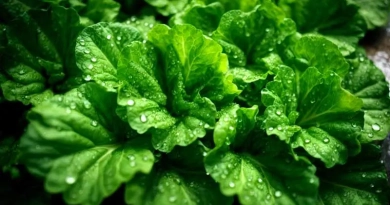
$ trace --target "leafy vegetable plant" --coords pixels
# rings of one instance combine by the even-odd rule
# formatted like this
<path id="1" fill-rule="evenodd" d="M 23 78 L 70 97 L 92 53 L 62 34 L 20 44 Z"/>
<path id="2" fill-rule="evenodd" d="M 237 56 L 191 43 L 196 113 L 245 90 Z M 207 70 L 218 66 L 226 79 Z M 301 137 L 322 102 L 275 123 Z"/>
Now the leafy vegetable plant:
<path id="1" fill-rule="evenodd" d="M 96 204 L 109 203 L 139 205 L 162 204 L 235 204 L 253 205 L 264 204 L 286 205 L 301 204 L 384 204 L 389 201 L 390 191 L 380 145 L 390 131 L 390 111 L 389 88 L 383 74 L 368 58 L 358 43 L 367 30 L 386 25 L 389 9 L 388 1 L 376 0 L 369 3 L 357 0 L 256 0 L 231 1 L 225 0 L 191 0 L 185 1 L 151 0 L 140 1 L 126 0 L 5 0 L 0 2 L 0 79 L 1 95 L 0 164 L 4 176 L 0 188 L 0 204 Z M 18 186 L 35 189 L 22 200 L 17 194 Z"/>

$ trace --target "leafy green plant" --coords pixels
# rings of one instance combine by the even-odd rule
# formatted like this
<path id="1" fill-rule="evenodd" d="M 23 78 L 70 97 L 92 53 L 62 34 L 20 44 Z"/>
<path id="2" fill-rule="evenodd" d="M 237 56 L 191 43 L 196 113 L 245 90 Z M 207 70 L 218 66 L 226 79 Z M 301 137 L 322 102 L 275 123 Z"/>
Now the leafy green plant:
<path id="1" fill-rule="evenodd" d="M 6 180 L 0 186 L 0 202 L 7 203 L 18 200 L 18 204 L 38 204 L 59 203 L 57 197 L 61 195 L 65 204 L 98 204 L 115 202 L 121 204 L 303 204 L 383 204 L 388 202 L 390 191 L 379 145 L 390 131 L 390 110 L 389 87 L 382 72 L 370 61 L 358 43 L 368 29 L 384 25 L 389 12 L 387 2 L 379 0 L 364 8 L 362 1 L 283 1 L 260 0 L 255 1 L 199 0 L 186 1 L 152 0 L 139 1 L 53 0 L 40 1 L 5 0 L 0 3 L 0 85 L 1 89 L 0 102 L 2 112 L 11 111 L 12 119 L 2 115 L 0 134 L 0 166 Z M 36 188 L 24 201 L 12 194 L 24 184 Z"/>

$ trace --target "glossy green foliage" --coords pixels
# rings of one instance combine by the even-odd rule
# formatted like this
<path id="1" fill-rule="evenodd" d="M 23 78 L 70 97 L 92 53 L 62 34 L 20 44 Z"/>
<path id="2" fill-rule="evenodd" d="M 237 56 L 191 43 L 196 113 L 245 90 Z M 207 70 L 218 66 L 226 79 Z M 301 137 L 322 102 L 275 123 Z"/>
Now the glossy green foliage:
<path id="1" fill-rule="evenodd" d="M 389 87 L 382 73 L 357 46 L 367 27 L 371 29 L 385 24 L 386 4 L 383 0 L 372 1 L 365 8 L 360 0 L 326 0 L 321 2 L 312 0 L 184 0 L 43 0 L 2 0 L 0 7 L 0 204 L 74 204 L 87 205 L 110 204 L 148 205 L 189 204 L 297 205 L 320 204 L 385 204 L 389 195 L 384 164 L 390 163 L 381 161 L 379 145 L 390 130 Z"/>

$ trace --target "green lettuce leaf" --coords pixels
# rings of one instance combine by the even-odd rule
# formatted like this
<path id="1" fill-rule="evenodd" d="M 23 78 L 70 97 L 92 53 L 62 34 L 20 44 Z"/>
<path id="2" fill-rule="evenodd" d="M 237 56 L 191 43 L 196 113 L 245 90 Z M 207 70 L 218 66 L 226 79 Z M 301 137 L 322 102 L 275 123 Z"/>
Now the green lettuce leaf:
<path id="1" fill-rule="evenodd" d="M 118 85 L 117 72 L 118 62 L 122 57 L 121 50 L 127 45 L 136 40 L 142 40 L 142 35 L 139 30 L 129 25 L 118 23 L 98 23 L 84 29 L 77 38 L 76 53 L 76 61 L 77 65 L 82 72 L 85 81 L 93 81 L 103 86 L 109 91 L 116 92 Z"/>
<path id="2" fill-rule="evenodd" d="M 265 1 L 264 3 L 247 12 L 236 10 L 230 11 L 224 14 L 217 29 L 211 36 L 223 47 L 224 51 L 229 57 L 229 65 L 232 67 L 254 66 L 258 69 L 265 69 L 267 62 L 265 59 L 272 54 L 275 50 L 276 45 L 295 32 L 295 24 L 290 19 L 286 18 L 283 12 L 275 5 L 269 1 Z"/>
<path id="3" fill-rule="evenodd" d="M 64 95 L 56 95 L 50 100 L 42 103 L 32 109 L 28 116 L 30 123 L 27 130 L 20 143 L 23 161 L 31 172 L 39 176 L 45 176 L 45 189 L 51 193 L 62 193 L 66 202 L 72 204 L 99 204 L 105 198 L 118 189 L 121 184 L 133 178 L 136 173 L 141 172 L 146 174 L 150 172 L 154 162 L 154 157 L 151 151 L 150 139 L 146 137 L 139 138 L 136 134 L 131 132 L 127 127 L 115 114 L 116 100 L 116 95 L 107 92 L 97 84 L 89 83 L 72 90 Z M 129 138 L 124 143 L 125 135 Z"/>
<path id="4" fill-rule="evenodd" d="M 94 23 L 103 22 L 111 22 L 115 21 L 120 9 L 120 4 L 114 0 L 88 0 L 88 1 L 85 8 L 78 13 L 83 16 L 82 19 L 83 22 L 83 18 L 87 17 L 88 19 Z"/>
<path id="5" fill-rule="evenodd" d="M 80 31 L 79 18 L 76 12 L 72 9 L 66 9 L 62 7 L 54 6 L 49 10 L 29 10 L 26 14 L 19 17 L 6 28 L 8 41 L 7 48 L 7 52 L 4 54 L 1 71 L 3 76 L 0 80 L 1 87 L 7 100 L 14 101 L 20 101 L 25 104 L 33 103 L 37 104 L 51 96 L 53 92 L 50 88 L 53 88 L 64 79 L 66 72 L 76 68 L 73 53 L 73 48 L 77 34 Z"/>
<path id="6" fill-rule="evenodd" d="M 239 1 L 217 0 L 194 0 L 187 5 L 184 10 L 178 13 L 171 18 L 169 22 L 170 25 L 186 24 L 190 24 L 203 31 L 207 35 L 211 36 L 212 32 L 216 30 L 219 24 L 221 18 L 224 13 L 231 10 L 240 10 L 246 12 L 252 11 L 259 2 L 257 1 L 247 0 Z"/>
<path id="7" fill-rule="evenodd" d="M 147 43 L 133 42 L 122 51 L 123 58 L 118 63 L 118 75 L 121 85 L 118 98 L 118 114 L 134 129 L 141 134 L 149 131 L 152 135 L 153 146 L 160 151 L 169 152 L 177 145 L 184 146 L 189 145 L 197 139 L 205 136 L 206 130 L 214 126 L 216 117 L 216 103 L 230 102 L 239 92 L 233 83 L 231 78 L 226 77 L 227 65 L 227 57 L 221 53 L 222 49 L 216 42 L 202 35 L 201 31 L 189 25 L 182 25 L 171 28 L 164 25 L 156 25 L 149 34 L 149 39 L 156 47 Z M 161 54 L 161 60 L 157 54 Z"/>
<path id="8" fill-rule="evenodd" d="M 180 171 L 173 168 L 156 168 L 153 172 L 148 175 L 139 175 L 126 184 L 125 198 L 126 204 L 137 204 L 141 205 L 148 204 L 162 205 L 175 204 L 228 204 L 226 205 L 232 204 L 233 199 L 230 197 L 225 197 L 219 192 L 217 184 L 209 177 L 204 174 L 204 172 L 196 173 L 188 171 Z"/>
<path id="9" fill-rule="evenodd" d="M 204 1 L 193 1 L 187 5 L 185 9 L 172 17 L 169 21 L 169 25 L 190 24 L 203 31 L 203 33 L 207 35 L 212 36 L 212 32 L 216 30 L 219 24 L 221 16 L 223 15 L 225 11 L 223 5 L 218 2 L 214 2 L 206 5 Z"/>
<path id="10" fill-rule="evenodd" d="M 298 31 L 302 33 L 318 33 L 323 35 L 338 46 L 342 53 L 346 56 L 354 52 L 359 40 L 363 37 L 366 29 L 365 22 L 359 14 L 356 6 L 348 4 L 347 1 L 327 0 L 320 1 L 312 0 L 279 0 L 278 4 L 286 13 L 288 17 L 292 18 L 296 22 Z"/>
<path id="11" fill-rule="evenodd" d="M 247 141 L 247 138 L 253 137 L 251 132 L 255 124 L 255 117 L 257 113 L 256 107 L 250 108 L 239 108 L 236 104 L 227 108 L 221 112 L 220 120 L 217 122 L 214 133 L 214 142 L 216 146 L 205 158 L 205 164 L 206 170 L 211 176 L 215 180 L 220 184 L 220 189 L 224 195 L 229 196 L 237 195 L 241 204 L 313 204 L 317 196 L 318 179 L 314 174 L 315 168 L 308 160 L 301 158 L 296 160 L 285 152 L 274 156 L 264 154 L 258 154 L 252 155 L 245 150 L 240 152 L 243 142 Z"/>
<path id="12" fill-rule="evenodd" d="M 344 204 L 348 203 L 360 205 L 367 204 L 379 205 L 388 203 L 390 191 L 386 177 L 386 173 L 383 164 L 379 159 L 381 152 L 379 147 L 372 144 L 362 146 L 362 153 L 355 157 L 349 159 L 348 163 L 343 166 L 337 166 L 331 169 L 323 169 L 319 170 L 320 181 L 319 202 L 318 204 Z"/>
<path id="13" fill-rule="evenodd" d="M 295 41 L 290 42 L 285 50 L 279 52 L 283 53 L 283 59 L 284 63 L 293 68 L 295 72 L 301 73 L 311 66 L 315 67 L 322 73 L 326 73 L 330 71 L 337 73 L 340 77 L 344 77 L 348 73 L 349 69 L 349 64 L 340 52 L 336 45 L 323 37 L 319 35 L 303 35 L 302 37 Z"/>
<path id="14" fill-rule="evenodd" d="M 138 29 L 143 35 L 144 39 L 147 39 L 147 36 L 151 29 L 158 23 L 160 22 L 155 19 L 155 16 L 146 16 L 136 17 L 134 16 L 125 21 L 125 23 L 134 27 Z"/>
<path id="15" fill-rule="evenodd" d="M 345 164 L 348 155 L 356 155 L 360 150 L 360 145 L 358 139 L 363 122 L 363 113 L 359 111 L 363 104 L 360 99 L 341 87 L 341 79 L 336 72 L 344 73 L 343 69 L 331 69 L 326 66 L 320 67 L 309 67 L 305 70 L 293 69 L 285 66 L 281 66 L 274 80 L 266 85 L 266 88 L 262 90 L 262 102 L 267 107 L 264 114 L 263 128 L 265 129 L 268 135 L 275 135 L 287 143 L 293 148 L 301 147 L 311 156 L 319 159 L 325 163 L 326 167 L 331 167 L 337 164 Z M 312 60 L 321 61 L 317 58 Z M 305 51 L 309 53 L 310 49 Z"/>
<path id="16" fill-rule="evenodd" d="M 390 110 L 389 87 L 384 75 L 373 63 L 373 62 L 366 57 L 361 50 L 354 59 L 350 60 L 351 67 L 349 73 L 345 78 L 344 87 L 358 97 L 363 100 L 364 120 L 364 128 L 361 134 L 360 141 L 363 143 L 369 143 L 373 141 L 384 139 L 390 131 Z"/>
<path id="17" fill-rule="evenodd" d="M 175 14 L 183 9 L 188 4 L 189 0 L 145 0 L 147 3 L 156 8 L 158 12 L 164 16 L 169 16 Z"/>
<path id="18" fill-rule="evenodd" d="M 386 25 L 388 21 L 390 9 L 390 5 L 388 1 L 386 0 L 375 0 L 371 1 L 359 0 L 348 0 L 346 1 L 350 3 L 358 6 L 359 8 L 359 13 L 364 19 L 367 25 L 368 30 L 369 29 L 373 29 L 377 27 L 381 27 Z"/>
<path id="19" fill-rule="evenodd" d="M 48 2 L 52 4 L 55 4 L 67 7 L 70 7 L 76 10 L 80 16 L 81 24 L 85 26 L 89 26 L 95 23 L 104 22 L 116 22 L 121 6 L 121 4 L 114 0 L 90 0 L 86 1 L 80 0 L 44 0 L 44 2 Z"/>

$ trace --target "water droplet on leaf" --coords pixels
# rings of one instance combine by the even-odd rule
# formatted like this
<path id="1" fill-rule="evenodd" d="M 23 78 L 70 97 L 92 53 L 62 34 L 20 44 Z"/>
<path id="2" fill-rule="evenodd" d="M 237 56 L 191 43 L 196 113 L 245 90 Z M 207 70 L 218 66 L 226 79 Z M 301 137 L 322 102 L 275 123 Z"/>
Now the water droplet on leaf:
<path id="1" fill-rule="evenodd" d="M 68 178 L 67 176 L 65 180 L 67 184 L 74 184 L 76 180 L 74 177 L 68 176 Z"/>
<path id="2" fill-rule="evenodd" d="M 133 106 L 135 104 L 134 100 L 128 100 L 127 103 L 129 106 Z"/>
<path id="3" fill-rule="evenodd" d="M 140 121 L 142 122 L 146 122 L 147 120 L 147 118 L 143 113 L 140 117 Z"/>
<path id="4" fill-rule="evenodd" d="M 374 131 L 380 131 L 381 129 L 381 127 L 377 124 L 372 124 L 372 126 L 371 126 Z"/>

